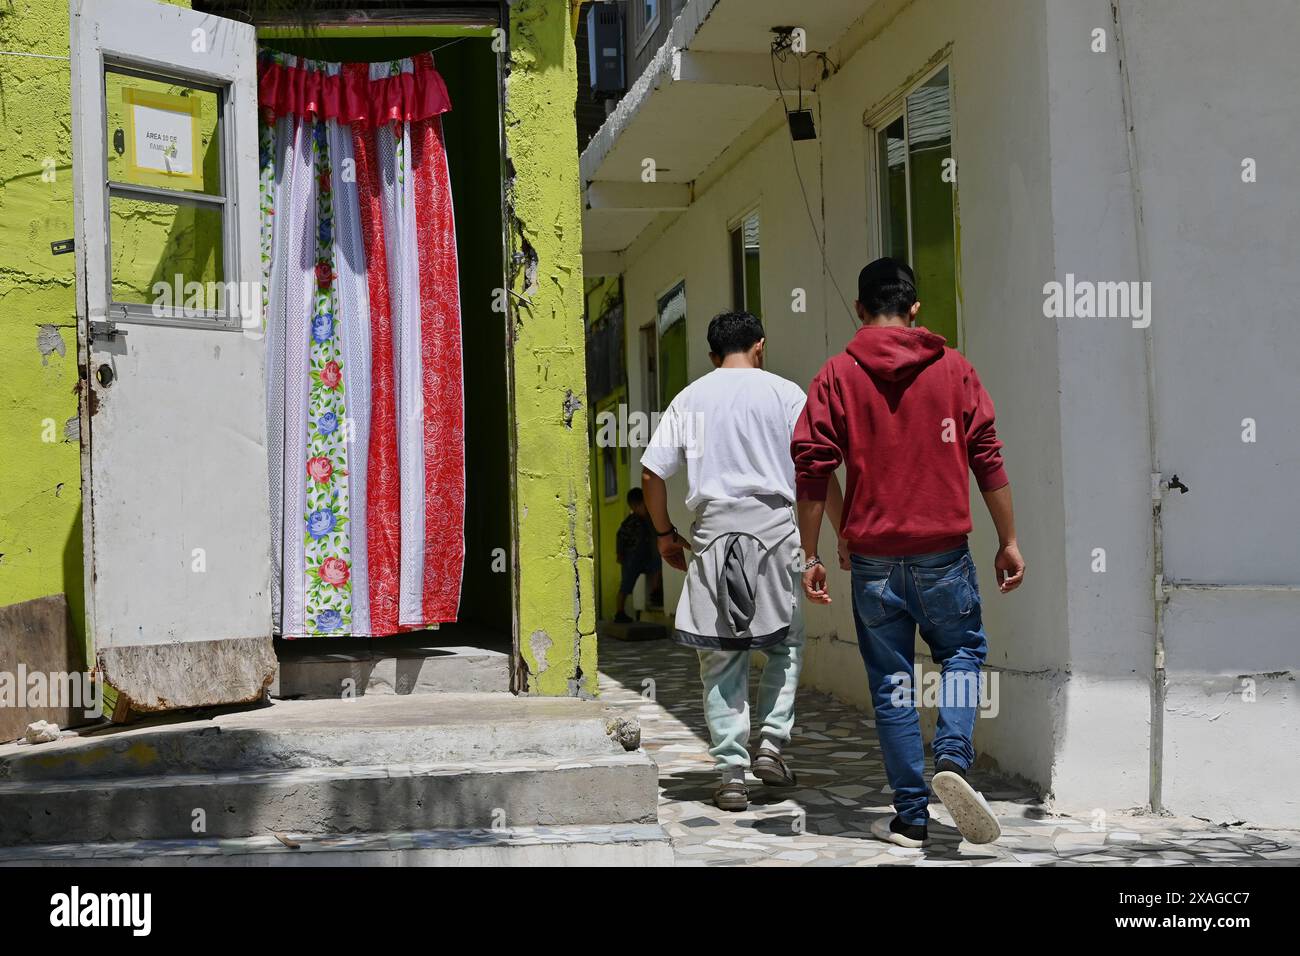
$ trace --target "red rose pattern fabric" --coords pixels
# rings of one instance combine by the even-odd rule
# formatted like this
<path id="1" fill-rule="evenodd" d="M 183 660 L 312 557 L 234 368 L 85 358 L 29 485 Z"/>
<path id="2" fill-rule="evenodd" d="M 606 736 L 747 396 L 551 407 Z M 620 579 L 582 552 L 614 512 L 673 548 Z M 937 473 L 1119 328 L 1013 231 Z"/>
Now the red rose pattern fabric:
<path id="1" fill-rule="evenodd" d="M 421 316 L 420 321 L 423 387 L 426 413 L 424 419 L 425 496 L 424 611 L 426 620 L 454 620 L 457 614 L 464 554 L 464 426 L 458 269 L 453 209 L 441 120 L 437 117 L 410 124 L 414 158 L 416 207 L 422 212 L 417 218 L 417 243 L 419 254 Z"/>
<path id="2" fill-rule="evenodd" d="M 274 168 L 276 127 L 272 117 L 290 114 L 312 125 L 333 125 L 351 139 L 353 178 L 334 178 L 334 222 L 341 206 L 348 203 L 347 220 L 359 224 L 369 315 L 331 315 L 329 326 L 345 334 L 350 322 L 363 321 L 369 333 L 369 395 L 351 395 L 342 367 L 333 359 L 316 368 L 316 380 L 327 390 L 338 391 L 350 412 L 363 402 L 368 406 L 368 445 L 356 452 L 365 455 L 364 479 L 339 472 L 331 460 L 307 449 L 305 473 L 282 473 L 281 481 L 322 484 L 347 479 L 352 497 L 365 496 L 364 518 L 351 524 L 352 541 L 364 537 L 367 565 L 352 591 L 352 607 L 364 606 L 365 631 L 353 630 L 346 612 L 334 628 L 308 627 L 304 633 L 284 633 L 285 637 L 362 635 L 382 636 L 413 628 L 398 621 L 401 563 L 402 440 L 398 420 L 395 348 L 398 341 L 419 343 L 423 405 L 423 623 L 454 622 L 458 613 L 464 555 L 465 478 L 463 380 L 457 256 L 451 190 L 440 113 L 451 107 L 429 54 L 389 64 L 330 64 L 271 53 L 263 65 L 263 87 L 276 97 L 263 112 L 264 234 L 296 216 L 316 219 L 319 209 L 278 210 L 265 197 L 282 195 L 273 188 L 280 171 Z M 399 163 L 397 182 L 379 163 L 373 109 L 356 107 L 358 94 L 368 90 L 388 105 L 379 110 L 406 114 L 411 150 Z M 407 175 L 414 186 L 418 256 L 391 256 L 382 209 Z M 309 571 L 285 551 L 280 567 L 280 590 L 326 585 L 341 592 L 351 586 L 351 567 L 346 555 L 325 557 Z M 391 291 L 395 282 L 410 282 L 410 277 L 388 272 L 418 261 L 419 308 L 406 319 L 394 315 Z M 334 243 L 332 256 L 319 257 L 313 277 L 316 292 L 329 293 L 346 261 L 339 258 L 337 230 L 322 222 L 320 237 Z M 346 97 L 353 123 L 338 128 L 340 111 L 318 109 L 316 99 L 286 93 L 286 82 L 301 90 Z M 287 490 L 272 494 L 273 521 L 284 521 L 283 501 L 295 499 Z M 276 350 L 308 349 L 310 342 L 270 342 Z M 309 383 L 268 382 L 268 392 L 293 389 Z M 286 323 L 268 322 L 268 330 L 285 335 Z M 263 257 L 268 280 L 274 265 Z M 284 407 L 272 405 L 270 411 L 284 416 Z M 329 331 L 318 321 L 317 338 Z M 323 180 L 318 195 L 331 187 Z"/>

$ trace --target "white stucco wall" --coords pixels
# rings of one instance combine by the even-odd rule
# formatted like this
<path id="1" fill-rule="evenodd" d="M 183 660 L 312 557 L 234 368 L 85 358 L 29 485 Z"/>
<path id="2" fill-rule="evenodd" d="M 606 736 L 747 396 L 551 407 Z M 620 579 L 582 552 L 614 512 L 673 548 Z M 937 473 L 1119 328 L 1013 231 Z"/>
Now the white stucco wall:
<path id="1" fill-rule="evenodd" d="M 1295 173 L 1300 167 L 1300 6 L 1290 0 L 1254 0 L 1240 4 L 1162 0 L 1119 3 L 1133 97 L 1133 123 L 1144 216 L 1144 250 L 1155 303 L 1152 328 L 1155 349 L 1157 442 L 1162 472 L 1178 474 L 1191 491 L 1166 497 L 1164 512 L 1164 570 L 1169 579 L 1240 586 L 1242 590 L 1177 590 L 1168 604 L 1165 633 L 1168 685 L 1164 721 L 1162 801 L 1167 808 L 1219 820 L 1300 826 L 1300 707 L 1294 678 L 1300 669 L 1300 591 L 1258 591 L 1254 585 L 1300 586 L 1300 507 L 1293 481 L 1300 458 L 1300 379 L 1294 367 L 1300 344 L 1296 302 L 1300 300 L 1300 205 L 1295 194 Z M 1241 181 L 1245 157 L 1258 163 L 1257 182 Z M 1242 442 L 1243 419 L 1256 420 L 1256 442 Z"/>

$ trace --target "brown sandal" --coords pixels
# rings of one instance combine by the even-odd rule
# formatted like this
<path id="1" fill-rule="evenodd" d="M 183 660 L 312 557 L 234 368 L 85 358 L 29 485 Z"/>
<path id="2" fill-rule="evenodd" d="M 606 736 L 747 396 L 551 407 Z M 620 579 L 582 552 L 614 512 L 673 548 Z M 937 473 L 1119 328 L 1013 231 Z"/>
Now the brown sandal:
<path id="1" fill-rule="evenodd" d="M 767 786 L 778 787 L 792 787 L 797 786 L 797 775 L 790 770 L 779 754 L 760 750 L 751 761 L 751 772 Z"/>
<path id="2" fill-rule="evenodd" d="M 748 791 L 746 786 L 739 782 L 727 782 L 719 785 L 714 792 L 713 799 L 716 806 L 721 810 L 735 812 L 748 810 Z"/>

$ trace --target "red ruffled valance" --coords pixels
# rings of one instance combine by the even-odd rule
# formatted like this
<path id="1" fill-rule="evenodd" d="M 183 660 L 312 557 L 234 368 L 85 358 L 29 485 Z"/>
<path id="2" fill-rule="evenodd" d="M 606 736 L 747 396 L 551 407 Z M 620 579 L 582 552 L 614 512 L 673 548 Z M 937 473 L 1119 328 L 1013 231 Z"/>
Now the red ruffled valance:
<path id="1" fill-rule="evenodd" d="M 365 124 L 376 126 L 390 122 L 418 121 L 449 111 L 451 104 L 445 83 L 435 67 L 431 54 L 423 53 L 412 58 L 413 71 L 371 80 L 369 63 L 344 63 L 336 75 L 281 64 L 267 57 L 259 65 L 259 108 L 275 117 L 290 115 L 338 121 L 345 124 Z"/>

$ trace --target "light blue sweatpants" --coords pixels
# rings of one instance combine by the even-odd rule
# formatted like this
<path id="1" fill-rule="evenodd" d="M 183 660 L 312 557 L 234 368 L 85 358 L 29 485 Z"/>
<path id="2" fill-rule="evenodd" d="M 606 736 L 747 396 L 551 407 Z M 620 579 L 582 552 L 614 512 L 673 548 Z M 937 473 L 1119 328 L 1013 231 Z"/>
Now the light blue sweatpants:
<path id="1" fill-rule="evenodd" d="M 790 739 L 794 723 L 795 700 L 804 653 L 805 633 L 801 607 L 796 607 L 790 629 L 784 641 L 758 651 L 698 650 L 701 678 L 704 688 L 704 709 L 712 745 L 709 750 L 720 770 L 751 765 L 747 745 L 750 737 L 749 688 L 750 655 L 756 653 L 767 656 L 760 679 L 757 707 L 761 736 L 783 747 Z"/>

